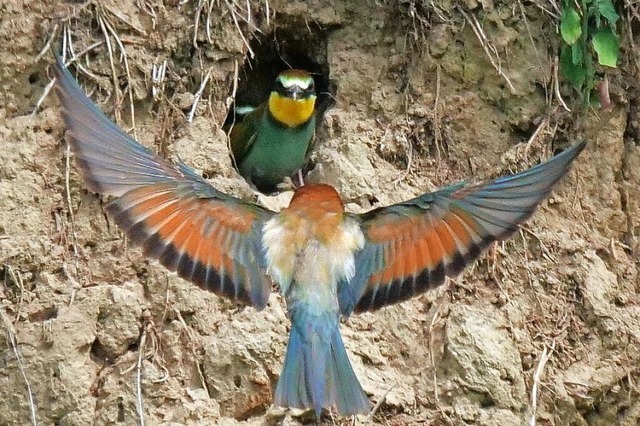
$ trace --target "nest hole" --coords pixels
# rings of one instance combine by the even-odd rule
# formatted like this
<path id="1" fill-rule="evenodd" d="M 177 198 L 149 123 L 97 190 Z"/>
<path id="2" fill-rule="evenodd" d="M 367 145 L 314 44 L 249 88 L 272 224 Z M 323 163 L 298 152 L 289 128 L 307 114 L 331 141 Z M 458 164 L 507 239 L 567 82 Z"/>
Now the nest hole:
<path id="1" fill-rule="evenodd" d="M 322 114 L 332 105 L 336 89 L 329 77 L 330 73 L 329 65 L 327 61 L 327 31 L 317 26 L 308 26 L 304 23 L 291 23 L 288 29 L 278 29 L 266 35 L 258 34 L 250 41 L 251 48 L 254 53 L 254 58 L 247 57 L 244 63 L 239 70 L 237 91 L 235 97 L 235 104 L 230 108 L 225 121 L 225 126 L 230 126 L 235 120 L 235 108 L 248 106 L 255 107 L 267 99 L 276 78 L 283 70 L 295 68 L 306 70 L 313 76 L 317 95 L 316 106 L 318 123 L 322 121 Z"/>

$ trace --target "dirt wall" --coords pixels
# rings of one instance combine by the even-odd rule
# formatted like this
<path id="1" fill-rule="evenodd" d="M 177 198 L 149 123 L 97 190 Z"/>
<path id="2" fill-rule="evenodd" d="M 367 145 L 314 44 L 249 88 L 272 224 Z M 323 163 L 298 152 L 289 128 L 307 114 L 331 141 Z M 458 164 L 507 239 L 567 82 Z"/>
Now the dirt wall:
<path id="1" fill-rule="evenodd" d="M 583 136 L 590 142 L 571 172 L 523 229 L 439 290 L 378 312 L 351 317 L 341 329 L 357 374 L 374 404 L 380 403 L 372 419 L 357 418 L 357 424 L 452 424 L 495 425 L 528 424 L 533 414 L 540 425 L 637 425 L 640 421 L 640 301 L 639 294 L 640 160 L 638 20 L 631 9 L 620 9 L 622 54 L 619 69 L 607 72 L 615 108 L 603 123 L 601 110 L 582 113 L 579 99 L 556 75 L 558 15 L 553 2 L 428 1 L 231 1 L 41 2 L 33 0 L 0 0 L 0 267 L 3 271 L 0 348 L 0 425 L 28 425 L 33 412 L 39 425 L 141 424 L 138 409 L 142 405 L 146 424 L 295 424 L 312 421 L 270 406 L 283 359 L 289 324 L 281 297 L 274 295 L 263 313 L 239 306 L 202 291 L 143 258 L 102 213 L 103 200 L 85 190 L 72 161 L 67 164 L 63 125 L 52 93 L 35 109 L 50 81 L 48 43 L 57 50 L 66 34 L 83 64 L 77 77 L 97 104 L 147 146 L 192 165 L 221 190 L 275 207 L 285 205 L 290 194 L 258 198 L 231 167 L 222 130 L 236 74 L 246 76 L 245 60 L 253 51 L 263 60 L 307 60 L 328 73 L 332 105 L 325 114 L 308 180 L 331 183 L 339 189 L 349 210 L 357 212 L 403 200 L 461 179 L 495 177 L 531 166 Z M 191 124 L 187 118 L 200 85 L 208 78 Z M 152 68 L 167 62 L 166 79 L 154 83 Z M 333 417 L 326 424 L 352 424 L 350 419 Z"/>

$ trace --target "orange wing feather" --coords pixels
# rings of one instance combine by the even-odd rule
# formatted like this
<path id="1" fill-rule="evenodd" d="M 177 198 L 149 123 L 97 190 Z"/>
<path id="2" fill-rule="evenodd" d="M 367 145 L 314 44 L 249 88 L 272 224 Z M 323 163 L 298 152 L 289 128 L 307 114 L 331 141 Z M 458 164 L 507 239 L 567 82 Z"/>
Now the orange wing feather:
<path id="1" fill-rule="evenodd" d="M 274 213 L 219 192 L 185 165 L 171 163 L 139 144 L 110 121 L 86 96 L 58 58 L 56 58 L 57 89 L 70 141 L 83 176 L 91 190 L 119 197 L 105 207 L 133 242 L 143 246 L 146 254 L 157 259 L 170 270 L 208 290 L 261 308 L 265 306 L 271 289 L 271 280 L 266 276 L 261 244 L 262 226 Z"/>
<path id="2" fill-rule="evenodd" d="M 358 216 L 367 241 L 364 248 L 356 255 L 355 263 L 356 275 L 349 283 L 341 283 L 339 289 L 340 306 L 343 314 L 347 315 L 354 311 L 374 310 L 386 305 L 402 301 L 442 284 L 446 276 L 454 276 L 477 257 L 486 246 L 496 240 L 505 238 L 517 229 L 519 224 L 531 216 L 535 209 L 549 194 L 552 188 L 569 170 L 572 162 L 585 146 L 584 142 L 575 145 L 548 161 L 516 175 L 504 177 L 484 184 L 470 186 L 462 183 L 445 188 L 433 193 L 428 193 L 409 201 L 380 209 Z"/>
<path id="3" fill-rule="evenodd" d="M 253 227 L 259 215 L 251 206 L 225 202 L 211 198 L 199 198 L 177 182 L 168 182 L 140 188 L 130 192 L 110 203 L 106 209 L 134 243 L 142 246 L 146 255 L 158 259 L 168 270 L 177 271 L 179 276 L 193 282 L 202 288 L 227 297 L 260 307 L 266 304 L 271 284 L 260 266 L 262 261 L 257 255 L 259 251 L 259 241 L 252 237 Z"/>

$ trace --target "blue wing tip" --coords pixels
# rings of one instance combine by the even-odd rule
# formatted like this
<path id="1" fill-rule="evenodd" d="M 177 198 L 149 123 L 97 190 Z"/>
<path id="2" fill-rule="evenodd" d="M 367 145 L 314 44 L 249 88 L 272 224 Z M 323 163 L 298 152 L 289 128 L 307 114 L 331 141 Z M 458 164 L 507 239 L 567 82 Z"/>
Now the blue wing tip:
<path id="1" fill-rule="evenodd" d="M 522 173 L 523 174 L 536 171 L 540 169 L 550 169 L 558 167 L 557 169 L 559 173 L 556 180 L 558 180 L 567 173 L 571 165 L 577 156 L 583 151 L 587 144 L 587 141 L 583 140 L 572 145 L 550 159 L 537 165 Z"/>
<path id="2" fill-rule="evenodd" d="M 557 155 L 557 157 L 569 157 L 571 160 L 576 157 L 583 151 L 587 144 L 587 140 L 582 140 L 574 144 Z"/>
<path id="3" fill-rule="evenodd" d="M 62 58 L 59 53 L 52 50 L 55 61 L 54 68 L 54 72 L 56 77 L 59 81 L 68 76 L 64 75 L 69 73 L 69 72 L 62 59 Z M 70 77 L 70 73 L 69 76 L 67 77 Z"/>

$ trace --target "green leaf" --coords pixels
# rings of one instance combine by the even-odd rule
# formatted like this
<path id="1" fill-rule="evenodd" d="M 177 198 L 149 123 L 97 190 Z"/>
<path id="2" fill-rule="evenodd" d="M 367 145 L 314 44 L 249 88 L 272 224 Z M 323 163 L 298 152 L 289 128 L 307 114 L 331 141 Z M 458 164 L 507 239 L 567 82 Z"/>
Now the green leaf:
<path id="1" fill-rule="evenodd" d="M 581 66 L 584 65 L 583 52 L 581 43 L 577 44 L 571 45 L 572 63 L 577 66 Z"/>
<path id="2" fill-rule="evenodd" d="M 592 41 L 593 47 L 598 56 L 598 61 L 601 65 L 615 68 L 617 63 L 619 51 L 619 44 L 617 36 L 612 31 L 610 28 L 602 28 L 593 35 Z"/>
<path id="3" fill-rule="evenodd" d="M 619 15 L 617 14 L 615 9 L 611 0 L 596 0 L 596 6 L 599 13 L 601 15 L 606 19 L 611 27 L 615 28 L 616 21 L 619 19 Z"/>
<path id="4" fill-rule="evenodd" d="M 584 66 L 574 64 L 573 59 L 572 48 L 566 45 L 561 47 L 560 62 L 560 68 L 562 73 L 565 77 L 575 88 L 579 90 L 583 87 L 586 77 L 586 70 Z"/>
<path id="5" fill-rule="evenodd" d="M 572 6 L 567 8 L 563 9 L 563 13 L 561 19 L 561 23 L 560 27 L 561 33 L 563 39 L 567 44 L 572 45 L 581 37 L 582 31 L 580 20 L 580 16 L 576 10 Z"/>

